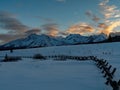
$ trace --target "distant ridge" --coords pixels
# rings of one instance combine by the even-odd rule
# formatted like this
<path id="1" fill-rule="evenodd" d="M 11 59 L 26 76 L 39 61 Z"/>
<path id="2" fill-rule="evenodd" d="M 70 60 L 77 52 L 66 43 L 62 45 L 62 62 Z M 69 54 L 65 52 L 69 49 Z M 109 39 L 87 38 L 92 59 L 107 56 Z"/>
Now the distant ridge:
<path id="1" fill-rule="evenodd" d="M 57 46 L 70 45 L 88 44 L 104 43 L 115 42 L 120 42 L 120 33 L 112 33 L 108 36 L 102 33 L 101 34 L 88 36 L 83 36 L 79 34 L 71 34 L 65 37 L 54 37 L 43 34 L 42 35 L 32 34 L 28 36 L 25 38 L 23 38 L 15 40 L 12 41 L 0 46 L 0 50 L 16 49 L 20 49 L 24 48 L 22 49 L 29 48 L 45 47 L 53 46 Z"/>
<path id="2" fill-rule="evenodd" d="M 83 44 L 87 44 L 91 43 L 100 42 L 107 40 L 108 37 L 104 34 L 102 33 L 103 34 L 95 35 L 87 36 L 83 36 L 79 34 L 71 34 L 64 38 L 65 37 L 54 37 L 43 34 L 42 35 L 32 34 L 25 38 L 19 39 L 12 41 L 0 46 L 1 51 L 3 49 L 9 49 L 14 48 L 12 49 L 19 48 L 29 48 L 42 47 L 55 46 L 70 45 Z"/>

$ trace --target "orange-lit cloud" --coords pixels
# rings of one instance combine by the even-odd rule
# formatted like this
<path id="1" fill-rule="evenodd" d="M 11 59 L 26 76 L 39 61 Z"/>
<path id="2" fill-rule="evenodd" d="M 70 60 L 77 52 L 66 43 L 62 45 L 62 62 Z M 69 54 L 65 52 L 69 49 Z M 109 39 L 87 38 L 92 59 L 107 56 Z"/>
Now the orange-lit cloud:
<path id="1" fill-rule="evenodd" d="M 4 43 L 14 40 L 25 37 L 27 35 L 23 34 L 17 34 L 15 35 L 7 33 L 8 34 L 0 34 L 0 43 L 4 44 Z"/>
<path id="2" fill-rule="evenodd" d="M 99 23 L 98 26 L 99 28 L 103 28 L 102 29 L 107 27 L 108 26 L 104 23 Z"/>
<path id="3" fill-rule="evenodd" d="M 39 34 L 41 31 L 41 29 L 35 28 L 30 30 L 29 30 L 23 33 L 19 33 L 13 34 L 15 33 L 9 33 L 9 32 L 5 34 L 0 34 L 0 43 L 2 43 L 2 44 L 7 42 L 21 38 L 23 38 L 31 34 Z"/>
<path id="4" fill-rule="evenodd" d="M 120 26 L 120 21 L 115 21 L 117 22 L 112 22 L 110 25 L 105 27 L 102 31 L 104 33 L 108 35 L 113 32 L 113 31 L 116 27 Z"/>
<path id="5" fill-rule="evenodd" d="M 51 36 L 57 36 L 59 32 L 57 29 L 52 29 L 54 30 L 50 30 L 47 34 Z"/>
<path id="6" fill-rule="evenodd" d="M 86 34 L 94 32 L 94 28 L 90 25 L 85 23 L 79 23 L 81 24 L 72 25 L 66 32 L 70 34 L 74 33 L 75 34 Z"/>
<path id="7" fill-rule="evenodd" d="M 58 25 L 53 23 L 48 23 L 50 24 L 46 24 L 42 25 L 42 27 L 45 32 L 45 34 L 52 36 L 57 36 L 59 34 Z"/>
<path id="8" fill-rule="evenodd" d="M 118 10 L 117 6 L 113 5 L 108 5 L 109 1 L 110 0 L 104 0 L 99 4 L 101 11 L 101 12 L 104 16 L 105 19 L 116 18 L 116 17 L 120 17 L 120 10 Z"/>
<path id="9" fill-rule="evenodd" d="M 98 32 L 102 33 L 100 32 L 107 34 L 108 35 L 112 32 L 114 32 L 114 29 L 119 26 L 120 26 L 120 18 L 119 20 L 120 14 L 120 10 L 118 10 L 117 6 L 113 5 L 109 5 L 109 0 L 104 0 L 99 4 L 100 8 L 100 11 L 104 17 L 103 22 L 104 23 L 99 23 L 98 26 L 99 30 L 98 28 L 99 31 Z"/>

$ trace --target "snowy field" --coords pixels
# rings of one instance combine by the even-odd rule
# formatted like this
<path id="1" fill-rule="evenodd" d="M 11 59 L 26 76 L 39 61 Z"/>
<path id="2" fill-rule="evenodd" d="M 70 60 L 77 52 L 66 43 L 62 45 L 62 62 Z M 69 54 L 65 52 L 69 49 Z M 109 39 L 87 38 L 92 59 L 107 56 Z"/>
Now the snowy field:
<path id="1" fill-rule="evenodd" d="M 20 61 L 16 62 L 6 62 L 8 63 L 2 62 L 0 64 L 0 90 L 112 90 L 110 86 L 107 86 L 104 84 L 106 81 L 100 71 L 95 65 L 94 62 L 90 61 L 73 61 L 75 60 L 59 61 L 49 60 L 41 61 L 32 59 L 28 59 L 24 58 Z M 40 48 L 21 50 L 14 50 L 11 54 L 10 51 L 0 51 L 0 56 L 4 56 L 7 54 L 11 56 L 32 56 L 39 53 L 46 56 L 49 55 L 64 55 L 81 56 L 85 56 L 92 55 L 100 57 L 98 58 L 103 58 L 107 60 L 110 64 L 117 68 L 117 70 L 115 74 L 115 79 L 118 80 L 120 79 L 120 47 L 120 43 L 109 43 L 105 44 L 80 45 L 72 46 L 64 46 Z"/>
<path id="2" fill-rule="evenodd" d="M 50 61 L 52 60 L 44 61 L 39 61 L 28 60 L 24 61 L 9 63 L 2 63 L 1 67 L 0 68 L 0 90 L 105 90 L 106 87 L 104 83 L 105 80 L 101 77 L 100 73 L 96 67 L 92 63 L 88 61 L 84 62 L 72 61 Z"/>

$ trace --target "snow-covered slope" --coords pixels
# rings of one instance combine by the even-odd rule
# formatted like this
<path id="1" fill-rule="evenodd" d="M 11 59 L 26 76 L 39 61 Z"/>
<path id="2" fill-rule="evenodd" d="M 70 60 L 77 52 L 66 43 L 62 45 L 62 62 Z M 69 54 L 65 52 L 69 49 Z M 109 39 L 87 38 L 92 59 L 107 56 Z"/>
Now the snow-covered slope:
<path id="1" fill-rule="evenodd" d="M 27 60 L 28 59 L 24 59 L 23 61 L 11 63 L 2 63 L 0 69 L 0 90 L 106 90 L 107 87 L 104 84 L 104 80 L 99 73 L 99 72 L 95 67 L 93 63 L 88 61 L 84 62 L 72 61 L 56 61 L 48 60 L 40 62 L 41 61 L 36 61 L 31 59 Z"/>
<path id="2" fill-rule="evenodd" d="M 45 35 L 44 34 L 42 35 L 31 34 L 31 35 L 25 38 L 16 40 L 14 41 L 12 41 L 2 46 L 5 47 L 37 47 L 50 46 L 56 46 L 64 44 L 61 42 L 63 41 L 60 41 L 57 39 L 56 38 Z"/>
<path id="3" fill-rule="evenodd" d="M 65 42 L 68 44 L 72 44 L 83 43 L 88 43 L 89 41 L 88 42 L 89 37 L 85 36 L 81 36 L 80 34 L 71 34 L 65 38 Z"/>
<path id="4" fill-rule="evenodd" d="M 96 42 L 105 41 L 103 40 L 107 39 L 107 35 L 106 35 L 102 33 L 98 35 L 94 35 L 90 36 L 88 41 L 91 42 Z"/>
<path id="5" fill-rule="evenodd" d="M 103 74 L 101 74 L 101 72 L 95 65 L 92 61 L 76 61 L 72 60 L 62 61 L 56 61 L 48 60 L 42 61 L 31 59 L 27 59 L 23 58 L 22 61 L 16 62 L 0 63 L 0 90 L 111 90 L 113 89 L 109 86 L 105 85 L 106 79 L 103 78 Z M 46 47 L 30 49 L 13 50 L 13 53 L 10 53 L 10 51 L 0 51 L 0 56 L 4 56 L 7 54 L 7 55 L 12 56 L 32 56 L 39 53 L 46 56 L 49 55 L 66 55 L 81 56 L 85 56 L 92 55 L 100 57 L 98 58 L 103 58 L 107 60 L 112 66 L 112 68 L 116 66 L 117 70 L 115 73 L 115 80 L 119 80 L 120 78 L 120 47 L 120 42 L 116 42 L 118 43 L 113 43 L 95 44 L 83 45 L 63 46 Z"/>
<path id="6" fill-rule="evenodd" d="M 69 45 L 84 43 L 99 42 L 107 39 L 107 36 L 103 34 L 91 36 L 87 37 L 89 36 L 82 36 L 79 34 L 71 34 L 66 37 L 67 38 L 59 37 L 53 37 L 42 34 L 43 35 L 30 34 L 32 35 L 29 35 L 28 37 L 21 39 L 17 39 L 19 40 L 12 41 L 8 43 L 3 45 L 3 46 L 0 47 L 5 48 L 24 48 L 35 47 L 39 47 L 54 46 Z"/>

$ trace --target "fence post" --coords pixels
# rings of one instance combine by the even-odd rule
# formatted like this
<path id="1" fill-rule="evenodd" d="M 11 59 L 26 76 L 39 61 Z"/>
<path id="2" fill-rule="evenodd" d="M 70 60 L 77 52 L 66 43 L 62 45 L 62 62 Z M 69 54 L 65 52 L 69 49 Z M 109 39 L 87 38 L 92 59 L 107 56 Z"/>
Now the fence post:
<path id="1" fill-rule="evenodd" d="M 116 69 L 115 67 L 111 73 L 113 76 L 114 74 L 116 70 Z"/>

